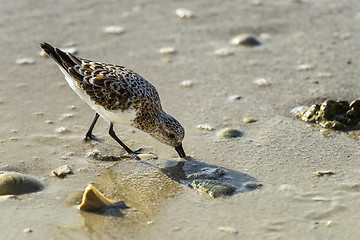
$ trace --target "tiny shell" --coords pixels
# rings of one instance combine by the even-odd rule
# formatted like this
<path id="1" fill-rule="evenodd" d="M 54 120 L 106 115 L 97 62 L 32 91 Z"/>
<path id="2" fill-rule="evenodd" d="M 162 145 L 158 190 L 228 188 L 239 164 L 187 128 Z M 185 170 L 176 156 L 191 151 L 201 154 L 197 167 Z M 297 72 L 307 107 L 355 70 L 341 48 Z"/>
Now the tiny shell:
<path id="1" fill-rule="evenodd" d="M 195 83 L 191 80 L 186 80 L 184 81 L 180 84 L 184 87 L 192 87 L 194 84 Z"/>
<path id="2" fill-rule="evenodd" d="M 238 95 L 231 95 L 233 96 L 229 96 L 227 100 L 230 102 L 234 102 L 242 99 L 242 96 Z"/>
<path id="3" fill-rule="evenodd" d="M 21 65 L 30 64 L 34 64 L 35 62 L 33 59 L 29 58 L 20 58 L 22 59 L 17 59 L 16 62 L 16 64 Z"/>
<path id="4" fill-rule="evenodd" d="M 174 54 L 176 53 L 176 49 L 173 47 L 164 47 L 162 48 L 158 51 L 162 54 Z"/>
<path id="5" fill-rule="evenodd" d="M 218 138 L 219 137 L 224 138 L 235 138 L 240 137 L 242 136 L 242 132 L 236 129 L 229 128 L 225 128 L 221 130 L 217 133 Z"/>
<path id="6" fill-rule="evenodd" d="M 318 78 L 322 78 L 323 79 L 328 78 L 332 78 L 333 76 L 334 75 L 328 72 L 321 72 L 323 73 L 319 73 L 315 76 Z"/>
<path id="7" fill-rule="evenodd" d="M 221 48 L 216 50 L 215 49 L 214 54 L 217 56 L 226 56 L 233 55 L 234 53 L 234 51 L 228 48 Z"/>
<path id="8" fill-rule="evenodd" d="M 82 198 L 82 203 L 78 206 L 79 210 L 88 211 L 94 211 L 110 205 L 115 203 L 114 201 L 107 198 L 98 190 L 91 184 L 89 184 L 86 188 Z"/>
<path id="9" fill-rule="evenodd" d="M 0 172 L 0 195 L 22 194 L 40 191 L 43 187 L 40 181 L 33 177 L 28 175 L 16 172 Z"/>
<path id="10" fill-rule="evenodd" d="M 256 79 L 252 82 L 255 84 L 260 87 L 265 87 L 270 85 L 270 82 L 267 80 L 263 78 L 260 78 Z"/>
<path id="11" fill-rule="evenodd" d="M 178 9 L 177 9 L 175 13 L 178 17 L 183 18 L 189 18 L 193 17 L 193 15 L 192 11 L 189 10 L 184 8 L 180 8 Z"/>
<path id="12" fill-rule="evenodd" d="M 246 34 L 242 34 L 238 35 L 231 39 L 230 43 L 233 45 L 237 46 L 239 45 L 251 47 L 257 46 L 261 45 L 260 41 L 258 41 L 254 36 L 244 33 Z"/>
<path id="13" fill-rule="evenodd" d="M 221 226 L 223 227 L 218 227 L 218 230 L 224 232 L 228 232 L 233 234 L 237 234 L 238 232 L 235 228 L 227 226 Z"/>
<path id="14" fill-rule="evenodd" d="M 214 130 L 214 127 L 210 126 L 212 125 L 206 124 L 199 124 L 197 127 L 198 129 L 211 131 Z"/>
<path id="15" fill-rule="evenodd" d="M 112 26 L 107 26 L 104 28 L 104 32 L 108 34 L 121 34 L 125 32 L 125 28 L 121 26 L 111 25 Z"/>
<path id="16" fill-rule="evenodd" d="M 70 132 L 70 130 L 69 130 L 64 127 L 59 127 L 61 128 L 57 128 L 56 131 L 56 132 L 60 134 Z"/>
<path id="17" fill-rule="evenodd" d="M 296 68 L 300 71 L 308 71 L 313 69 L 313 66 L 309 64 L 302 64 L 300 65 Z"/>
<path id="18" fill-rule="evenodd" d="M 64 165 L 54 170 L 53 171 L 53 175 L 58 177 L 63 178 L 67 175 L 70 174 L 72 174 L 72 170 L 68 165 Z"/>

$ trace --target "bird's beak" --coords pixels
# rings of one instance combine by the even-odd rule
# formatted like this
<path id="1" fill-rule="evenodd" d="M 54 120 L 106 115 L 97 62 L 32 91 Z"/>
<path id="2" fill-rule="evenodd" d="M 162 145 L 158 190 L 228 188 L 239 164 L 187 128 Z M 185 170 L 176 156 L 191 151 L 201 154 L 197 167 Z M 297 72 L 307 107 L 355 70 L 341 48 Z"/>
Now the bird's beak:
<path id="1" fill-rule="evenodd" d="M 180 146 L 175 147 L 175 149 L 179 155 L 180 157 L 181 158 L 185 158 L 186 156 L 186 155 L 183 149 L 182 144 L 178 145 Z"/>

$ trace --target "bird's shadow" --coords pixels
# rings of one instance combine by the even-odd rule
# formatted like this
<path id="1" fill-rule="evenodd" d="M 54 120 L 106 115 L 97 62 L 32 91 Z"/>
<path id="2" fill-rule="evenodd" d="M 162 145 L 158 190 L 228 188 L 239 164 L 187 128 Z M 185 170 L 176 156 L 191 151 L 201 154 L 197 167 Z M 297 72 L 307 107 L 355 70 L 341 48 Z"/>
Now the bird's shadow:
<path id="1" fill-rule="evenodd" d="M 237 171 L 214 165 L 212 165 L 192 159 L 193 158 L 189 157 L 185 160 L 178 161 L 172 160 L 167 161 L 166 167 L 160 168 L 160 171 L 170 178 L 172 180 L 187 186 L 190 186 L 192 181 L 196 179 L 207 180 L 214 180 L 231 185 L 236 187 L 236 190 L 232 194 L 244 193 L 252 191 L 262 186 L 257 179 L 247 174 Z M 144 164 L 148 164 L 154 167 L 150 162 L 143 161 Z"/>

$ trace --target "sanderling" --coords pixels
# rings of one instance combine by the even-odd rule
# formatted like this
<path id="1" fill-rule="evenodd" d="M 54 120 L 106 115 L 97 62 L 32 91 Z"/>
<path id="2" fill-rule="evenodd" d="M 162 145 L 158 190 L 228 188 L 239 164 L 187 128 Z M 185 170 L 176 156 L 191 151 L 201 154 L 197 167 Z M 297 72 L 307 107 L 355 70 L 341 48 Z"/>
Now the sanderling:
<path id="1" fill-rule="evenodd" d="M 113 124 L 117 123 L 137 128 L 147 133 L 159 141 L 174 147 L 181 158 L 187 157 L 186 156 L 182 146 L 182 141 L 184 137 L 184 129 L 176 119 L 163 111 L 158 93 L 154 86 L 138 74 L 122 66 L 97 62 L 92 61 L 77 57 L 70 53 L 65 52 L 44 42 L 39 45 L 56 63 L 65 76 L 66 80 L 70 86 L 92 109 L 96 111 L 95 117 L 85 137 L 85 140 L 90 140 L 94 138 L 92 134 L 93 129 L 100 115 L 110 123 L 109 134 L 114 139 L 132 156 L 136 159 L 139 159 L 135 152 L 125 145 L 116 135 L 113 129 Z"/>

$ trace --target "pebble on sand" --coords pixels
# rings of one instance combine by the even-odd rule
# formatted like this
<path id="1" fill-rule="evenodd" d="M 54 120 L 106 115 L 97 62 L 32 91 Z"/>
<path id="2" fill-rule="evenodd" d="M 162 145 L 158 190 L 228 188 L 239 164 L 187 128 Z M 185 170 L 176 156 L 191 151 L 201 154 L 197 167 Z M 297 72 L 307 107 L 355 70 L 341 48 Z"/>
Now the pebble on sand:
<path id="1" fill-rule="evenodd" d="M 209 194 L 210 196 L 215 198 L 218 197 L 226 195 L 231 195 L 236 189 L 236 187 L 230 184 L 223 182 L 219 180 L 203 179 L 195 179 L 188 185 L 191 187 L 198 190 Z"/>
<path id="2" fill-rule="evenodd" d="M 229 128 L 225 128 L 223 129 L 218 132 L 217 131 L 217 136 L 221 138 L 234 138 L 241 137 L 243 135 L 242 132 L 236 129 Z"/>
<path id="3" fill-rule="evenodd" d="M 104 27 L 104 32 L 108 34 L 112 34 L 116 35 L 121 34 L 125 32 L 125 28 L 121 26 L 113 25 L 108 26 Z"/>
<path id="4" fill-rule="evenodd" d="M 257 121 L 256 119 L 249 117 L 245 117 L 247 118 L 243 118 L 243 122 L 246 123 L 253 123 Z"/>
<path id="5" fill-rule="evenodd" d="M 71 168 L 67 165 L 64 165 L 56 169 L 52 172 L 54 176 L 61 178 L 64 178 L 65 176 L 73 173 Z"/>
<path id="6" fill-rule="evenodd" d="M 35 62 L 33 59 L 29 58 L 20 58 L 22 59 L 17 59 L 16 62 L 16 64 L 21 65 L 34 64 Z"/>
<path id="7" fill-rule="evenodd" d="M 176 10 L 175 13 L 178 17 L 183 18 L 192 18 L 193 16 L 193 15 L 192 11 L 184 8 L 180 8 Z"/>
<path id="8" fill-rule="evenodd" d="M 26 228 L 22 231 L 25 233 L 29 233 L 33 232 L 33 230 L 29 228 Z"/>
<path id="9" fill-rule="evenodd" d="M 242 46 L 253 47 L 261 45 L 261 42 L 255 37 L 249 34 L 245 33 L 246 34 L 241 34 L 234 37 L 230 40 L 230 43 L 235 46 Z"/>

